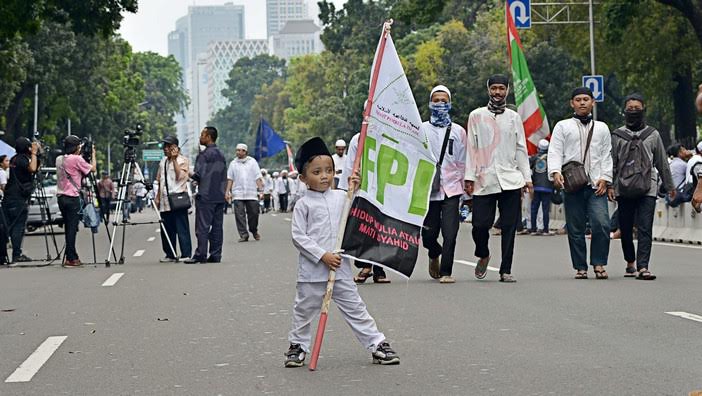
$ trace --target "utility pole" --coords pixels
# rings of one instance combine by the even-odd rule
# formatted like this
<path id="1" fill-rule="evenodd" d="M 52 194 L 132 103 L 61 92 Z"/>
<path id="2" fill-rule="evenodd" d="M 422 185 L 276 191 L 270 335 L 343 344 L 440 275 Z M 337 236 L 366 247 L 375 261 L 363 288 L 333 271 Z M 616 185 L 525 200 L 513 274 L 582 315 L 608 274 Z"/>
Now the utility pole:
<path id="1" fill-rule="evenodd" d="M 34 117 L 33 134 L 36 139 L 38 132 L 38 84 L 35 84 L 34 106 Z"/>
<path id="2" fill-rule="evenodd" d="M 595 68 L 595 54 L 594 31 L 594 21 L 593 4 L 593 0 L 589 0 L 589 25 L 590 47 L 591 75 L 596 75 Z M 593 120 L 597 120 L 597 104 L 593 108 Z"/>

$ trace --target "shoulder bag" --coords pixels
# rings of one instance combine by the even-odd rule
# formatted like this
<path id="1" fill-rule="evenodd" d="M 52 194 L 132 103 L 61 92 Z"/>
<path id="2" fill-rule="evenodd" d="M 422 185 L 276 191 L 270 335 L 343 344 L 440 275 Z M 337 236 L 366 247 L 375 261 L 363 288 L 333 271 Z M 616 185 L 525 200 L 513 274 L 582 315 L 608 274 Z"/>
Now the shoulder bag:
<path id="1" fill-rule="evenodd" d="M 564 180 L 564 191 L 570 193 L 578 191 L 586 186 L 590 183 L 584 164 L 588 155 L 594 129 L 595 121 L 592 121 L 592 125 L 588 134 L 585 153 L 581 162 L 575 161 L 571 161 L 563 165 L 561 172 Z"/>
<path id="2" fill-rule="evenodd" d="M 170 193 L 168 187 L 168 183 L 167 166 L 170 161 L 167 157 L 164 163 L 164 182 L 166 190 L 168 200 L 171 211 L 184 210 L 188 210 L 191 206 L 191 202 L 190 197 L 187 191 L 176 193 Z"/>
<path id="3" fill-rule="evenodd" d="M 440 158 L 436 165 L 436 172 L 434 178 L 432 182 L 431 192 L 434 193 L 439 191 L 440 189 L 441 172 L 441 168 L 447 147 L 451 131 L 451 124 L 447 127 L 445 135 L 443 142 L 441 151 Z"/>

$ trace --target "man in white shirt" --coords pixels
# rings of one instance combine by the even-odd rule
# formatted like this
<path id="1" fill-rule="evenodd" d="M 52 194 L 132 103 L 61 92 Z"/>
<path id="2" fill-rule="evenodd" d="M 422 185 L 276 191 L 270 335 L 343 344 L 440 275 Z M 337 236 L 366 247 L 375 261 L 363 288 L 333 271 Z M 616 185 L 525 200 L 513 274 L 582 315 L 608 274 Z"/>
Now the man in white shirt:
<path id="1" fill-rule="evenodd" d="M 336 153 L 331 156 L 333 160 L 335 169 L 334 184 L 334 189 L 338 188 L 340 178 L 344 168 L 345 163 L 347 156 L 345 155 L 346 147 L 346 142 L 342 139 L 336 140 L 335 147 Z"/>
<path id="2" fill-rule="evenodd" d="M 518 113 L 506 107 L 506 99 L 509 92 L 509 80 L 507 76 L 497 74 L 490 77 L 487 83 L 489 101 L 487 106 L 476 109 L 470 114 L 467 126 L 467 138 L 468 146 L 465 170 L 465 192 L 473 196 L 473 224 L 472 235 L 476 246 L 475 254 L 479 259 L 475 271 L 476 278 L 481 279 L 485 277 L 490 257 L 488 244 L 489 238 L 489 231 L 495 220 L 496 206 L 499 206 L 501 222 L 501 247 L 502 259 L 500 269 L 500 281 L 510 283 L 517 282 L 511 273 L 516 229 L 521 216 L 521 194 L 524 187 L 531 192 L 533 188 L 522 119 Z"/>
<path id="3" fill-rule="evenodd" d="M 280 177 L 276 181 L 275 187 L 279 202 L 279 212 L 284 213 L 288 211 L 288 202 L 291 190 L 290 184 L 290 180 L 288 177 L 288 173 L 285 169 L 280 172 Z"/>
<path id="4" fill-rule="evenodd" d="M 271 208 L 271 200 L 274 188 L 274 182 L 271 176 L 266 169 L 261 169 L 261 173 L 263 181 L 263 193 L 264 209 L 264 213 L 268 212 Z"/>
<path id="5" fill-rule="evenodd" d="M 588 221 L 592 234 L 590 263 L 599 279 L 607 279 L 608 275 L 605 270 L 608 260 L 610 241 L 610 220 L 608 211 L 607 194 L 608 186 L 612 183 L 613 171 L 613 163 L 611 153 L 611 135 L 608 126 L 603 122 L 593 120 L 594 96 L 588 87 L 575 88 L 572 94 L 570 104 L 574 111 L 573 117 L 558 122 L 554 128 L 548 154 L 548 174 L 557 189 L 564 188 L 563 166 L 573 161 L 583 163 L 590 183 L 575 192 L 564 192 L 564 204 L 571 260 L 576 273 L 575 279 L 587 279 L 588 264 L 585 232 Z M 589 150 L 586 145 L 591 130 L 592 135 Z"/>
<path id="6" fill-rule="evenodd" d="M 263 188 L 263 180 L 259 166 L 256 160 L 248 155 L 248 148 L 246 144 L 241 143 L 236 146 L 236 157 L 230 164 L 227 173 L 227 184 L 225 198 L 228 203 L 234 201 L 234 209 L 237 229 L 240 236 L 239 242 L 246 242 L 249 238 L 249 232 L 253 235 L 255 240 L 260 240 L 261 237 L 258 231 L 259 209 L 259 200 L 262 196 Z"/>

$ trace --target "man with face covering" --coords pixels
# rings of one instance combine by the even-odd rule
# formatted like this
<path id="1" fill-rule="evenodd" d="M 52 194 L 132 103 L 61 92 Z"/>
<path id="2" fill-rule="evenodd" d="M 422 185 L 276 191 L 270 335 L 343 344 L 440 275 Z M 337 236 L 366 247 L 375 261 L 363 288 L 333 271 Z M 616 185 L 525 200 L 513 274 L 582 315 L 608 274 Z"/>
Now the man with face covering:
<path id="1" fill-rule="evenodd" d="M 510 283 L 517 282 L 511 273 L 516 229 L 521 216 L 521 196 L 523 187 L 531 192 L 533 188 L 522 119 L 517 112 L 507 108 L 506 99 L 509 92 L 509 78 L 501 74 L 490 76 L 487 82 L 489 101 L 486 107 L 482 107 L 471 112 L 467 125 L 467 134 L 468 152 L 465 169 L 465 192 L 473 196 L 473 224 L 472 235 L 476 246 L 475 253 L 479 260 L 475 269 L 475 278 L 484 279 L 490 259 L 490 254 L 488 245 L 489 231 L 495 220 L 496 207 L 499 207 L 501 222 L 501 252 L 500 281 Z"/>
<path id="2" fill-rule="evenodd" d="M 429 273 L 432 278 L 437 279 L 442 283 L 455 283 L 452 273 L 456 240 L 460 222 L 459 215 L 459 206 L 461 197 L 463 193 L 463 177 L 465 173 L 466 145 L 466 132 L 460 125 L 452 123 L 450 115 L 451 105 L 451 93 L 449 89 L 441 84 L 432 89 L 430 95 L 429 108 L 431 112 L 430 120 L 423 123 L 420 128 L 428 137 L 431 150 L 437 162 L 436 171 L 431 190 L 429 209 L 425 218 L 422 230 L 422 240 L 424 247 L 428 250 L 429 262 Z M 438 243 L 439 232 L 442 236 L 442 244 Z"/>
<path id="3" fill-rule="evenodd" d="M 603 122 L 593 120 L 592 111 L 594 104 L 594 96 L 588 87 L 579 87 L 572 91 L 570 104 L 574 111 L 573 116 L 557 123 L 553 131 L 548 153 L 548 173 L 556 188 L 564 188 L 563 166 L 571 162 L 583 163 L 588 180 L 588 184 L 578 190 L 564 193 L 564 204 L 570 252 L 573 267 L 576 271 L 575 279 L 587 279 L 588 264 L 585 231 L 588 221 L 592 232 L 592 242 L 590 248 L 590 261 L 597 279 L 607 279 L 608 275 L 605 270 L 608 260 L 610 241 L 610 223 L 607 200 L 607 191 L 612 179 L 611 137 L 608 126 Z"/>
<path id="4" fill-rule="evenodd" d="M 618 201 L 618 212 L 621 235 L 622 250 L 627 263 L 626 276 L 632 277 L 636 274 L 637 279 L 646 280 L 656 279 L 649 270 L 649 265 L 652 243 L 652 230 L 659 180 L 662 180 L 665 189 L 673 199 L 676 193 L 671 174 L 664 145 L 659 133 L 654 127 L 646 125 L 645 118 L 646 107 L 643 96 L 639 94 L 632 94 L 626 97 L 624 105 L 625 126 L 619 128 L 612 133 L 613 182 L 608 191 L 609 199 Z M 621 183 L 627 173 L 627 168 L 633 169 L 631 150 L 635 145 L 644 149 L 640 152 L 646 160 L 645 166 L 647 170 L 644 175 L 650 172 L 648 191 L 637 194 L 628 193 L 625 185 Z M 633 241 L 633 226 L 637 226 L 638 244 L 636 250 Z"/>

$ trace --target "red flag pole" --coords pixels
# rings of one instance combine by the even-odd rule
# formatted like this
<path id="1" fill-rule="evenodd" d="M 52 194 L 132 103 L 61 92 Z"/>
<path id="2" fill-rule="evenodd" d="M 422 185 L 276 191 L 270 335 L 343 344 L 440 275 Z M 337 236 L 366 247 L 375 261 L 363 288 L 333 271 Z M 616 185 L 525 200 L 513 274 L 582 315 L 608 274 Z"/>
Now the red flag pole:
<path id="1" fill-rule="evenodd" d="M 354 161 L 352 175 L 356 174 L 360 167 L 368 126 L 368 122 L 370 115 L 380 69 L 388 36 L 394 20 L 390 19 L 384 23 L 379 46 L 376 56 L 376 60 L 372 74 L 367 103 L 364 109 L 362 125 L 358 143 L 358 147 Z M 336 276 L 336 271 L 330 270 L 325 293 L 323 299 L 319 321 L 309 366 L 309 370 L 313 371 L 316 370 L 323 339 Z M 353 196 L 355 192 L 355 188 L 349 188 L 347 194 L 336 242 L 336 252 L 341 251 L 343 236 L 347 222 Z"/>

